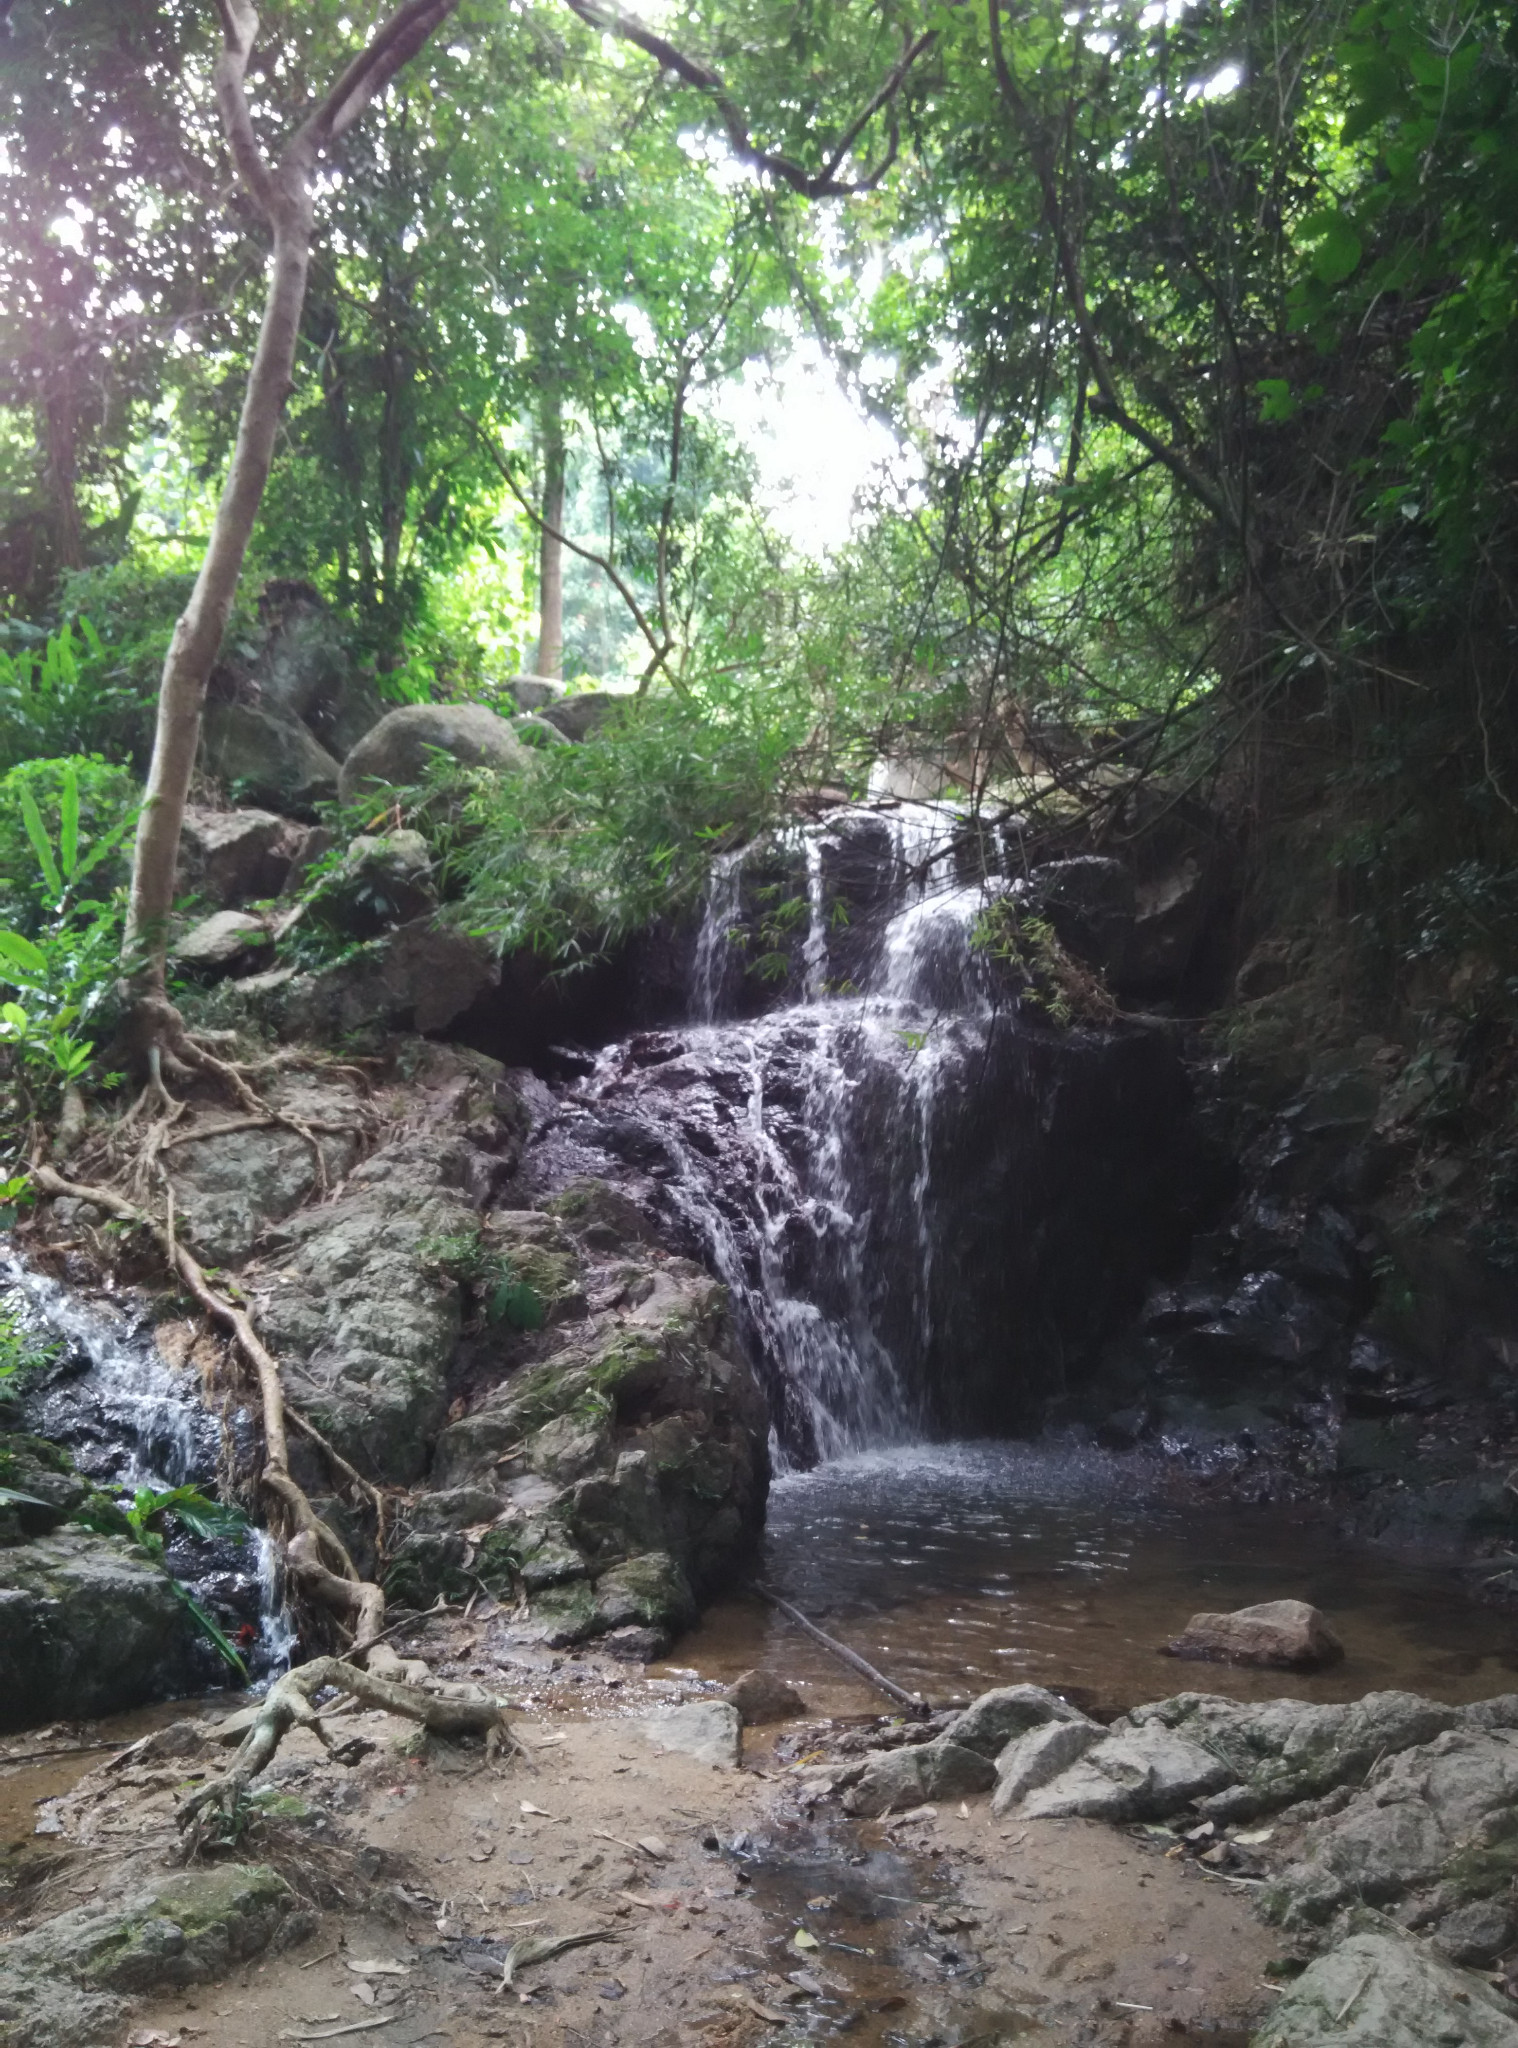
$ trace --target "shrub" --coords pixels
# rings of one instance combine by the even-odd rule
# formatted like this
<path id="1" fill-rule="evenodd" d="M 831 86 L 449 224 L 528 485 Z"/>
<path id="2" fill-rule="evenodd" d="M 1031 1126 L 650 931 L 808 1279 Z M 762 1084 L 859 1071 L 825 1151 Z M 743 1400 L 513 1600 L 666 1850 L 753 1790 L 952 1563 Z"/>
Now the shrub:
<path id="1" fill-rule="evenodd" d="M 92 846 L 107 838 L 136 807 L 140 796 L 133 775 L 94 754 L 58 759 L 31 759 L 14 767 L 0 779 L 0 922 L 34 937 L 53 910 L 52 892 L 26 832 L 22 803 L 22 790 L 29 792 L 51 844 L 58 845 L 61 835 L 63 794 L 70 772 L 77 788 L 79 841 Z M 131 841 L 124 833 L 112 850 L 91 872 L 89 894 L 96 898 L 108 897 L 129 880 Z"/>

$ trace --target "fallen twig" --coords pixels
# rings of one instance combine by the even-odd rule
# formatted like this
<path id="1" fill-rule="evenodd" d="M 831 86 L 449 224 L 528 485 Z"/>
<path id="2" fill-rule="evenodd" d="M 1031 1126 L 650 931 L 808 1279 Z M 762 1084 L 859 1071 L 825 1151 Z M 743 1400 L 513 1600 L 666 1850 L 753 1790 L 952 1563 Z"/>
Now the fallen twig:
<path id="1" fill-rule="evenodd" d="M 915 1719 L 927 1718 L 932 1710 L 926 1701 L 897 1685 L 856 1652 L 827 1634 L 790 1603 L 756 1580 L 754 1589 L 804 1631 L 902 1707 Z"/>

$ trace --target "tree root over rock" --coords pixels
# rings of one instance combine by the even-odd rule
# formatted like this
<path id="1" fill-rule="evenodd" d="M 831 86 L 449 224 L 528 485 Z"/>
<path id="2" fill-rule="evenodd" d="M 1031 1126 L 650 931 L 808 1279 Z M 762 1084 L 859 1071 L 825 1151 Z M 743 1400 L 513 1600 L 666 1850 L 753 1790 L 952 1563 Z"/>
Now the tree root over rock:
<path id="1" fill-rule="evenodd" d="M 250 1785 L 272 1760 L 285 1734 L 294 1726 L 309 1728 L 328 1749 L 332 1745 L 313 1702 L 315 1693 L 335 1687 L 368 1706 L 408 1718 L 439 1736 L 484 1735 L 488 1759 L 505 1747 L 520 1749 L 501 1703 L 471 1687 L 436 1694 L 411 1683 L 388 1679 L 340 1658 L 323 1657 L 288 1672 L 271 1687 L 228 1770 L 191 1794 L 178 1809 L 177 1820 L 184 1839 L 183 1853 L 187 1861 L 199 1847 L 212 1811 L 231 1819 Z"/>
<path id="2" fill-rule="evenodd" d="M 325 1740 L 309 1696 L 324 1686 L 335 1685 L 369 1703 L 418 1721 L 440 1735 L 483 1731 L 493 1754 L 503 1741 L 520 1750 L 499 1703 L 471 1689 L 467 1695 L 440 1695 L 411 1682 L 415 1671 L 384 1642 L 385 1595 L 380 1585 L 362 1579 L 342 1541 L 317 1512 L 289 1471 L 287 1421 L 317 1443 L 342 1475 L 371 1500 L 383 1528 L 384 1498 L 303 1419 L 287 1409 L 277 1362 L 260 1339 L 245 1307 L 211 1285 L 201 1265 L 175 1235 L 171 1208 L 163 1223 L 111 1188 L 69 1180 L 40 1161 L 31 1170 L 40 1191 L 93 1203 L 154 1237 L 170 1267 L 207 1314 L 230 1333 L 259 1385 L 266 1448 L 259 1483 L 277 1502 L 276 1518 L 285 1525 L 285 1558 L 291 1576 L 307 1597 L 328 1609 L 351 1640 L 344 1658 L 320 1658 L 289 1673 L 274 1684 L 229 1773 L 194 1795 L 181 1812 L 180 1827 L 192 1827 L 190 1854 L 200 1841 L 199 1815 L 214 1805 L 227 1812 L 272 1757 L 284 1733 L 293 1725 L 310 1726 Z"/>

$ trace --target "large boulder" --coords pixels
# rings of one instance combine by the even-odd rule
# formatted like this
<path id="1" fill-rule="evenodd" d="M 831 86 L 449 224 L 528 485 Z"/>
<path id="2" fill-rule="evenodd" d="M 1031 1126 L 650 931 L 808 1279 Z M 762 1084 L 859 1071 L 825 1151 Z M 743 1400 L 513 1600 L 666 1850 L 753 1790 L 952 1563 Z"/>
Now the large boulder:
<path id="1" fill-rule="evenodd" d="M 278 580 L 265 588 L 259 603 L 265 631 L 247 685 L 263 709 L 304 724 L 339 761 L 378 720 L 387 708 L 370 678 L 355 669 L 342 625 L 310 586 Z"/>
<path id="2" fill-rule="evenodd" d="M 324 881 L 319 897 L 320 913 L 324 921 L 362 940 L 426 916 L 438 906 L 431 880 L 431 856 L 425 837 L 415 830 L 403 829 L 380 835 L 360 835 L 351 841 L 338 865 Z"/>
<path id="3" fill-rule="evenodd" d="M 544 1313 L 546 1354 L 509 1371 L 438 1437 L 431 1475 L 434 1503 L 457 1500 L 456 1535 L 413 1533 L 397 1549 L 394 1565 L 409 1598 L 449 1589 L 465 1553 L 506 1545 L 512 1577 L 532 1598 L 533 1630 L 559 1643 L 636 1627 L 651 1646 L 692 1621 L 698 1600 L 729 1573 L 759 1533 L 768 1478 L 766 1407 L 754 1377 L 733 1343 L 725 1289 L 693 1265 L 645 1250 L 635 1237 L 603 1248 L 604 1264 L 585 1240 L 586 1269 L 564 1268 L 569 1232 L 554 1218 L 547 1236 L 498 1214 L 487 1233 L 512 1275 L 526 1279 Z M 555 1301 L 567 1312 L 587 1299 L 608 1305 L 595 1320 L 552 1326 Z M 589 1234 L 607 1230 L 592 1196 L 580 1187 L 571 1206 Z"/>
<path id="4" fill-rule="evenodd" d="M 169 956 L 179 970 L 209 977 L 228 971 L 251 954 L 266 953 L 273 941 L 267 922 L 250 912 L 230 909 L 215 912 L 194 924 L 173 942 Z"/>
<path id="5" fill-rule="evenodd" d="M 596 691 L 584 691 L 560 697 L 540 707 L 540 716 L 573 742 L 583 742 L 599 733 L 620 702 L 626 701 L 611 693 Z"/>
<path id="6" fill-rule="evenodd" d="M 1011 1741 L 1033 1728 L 1052 1722 L 1082 1722 L 1086 1718 L 1055 1693 L 1029 1683 L 994 1689 L 978 1697 L 944 1731 L 955 1742 L 995 1761 Z"/>
<path id="7" fill-rule="evenodd" d="M 174 1192 L 179 1229 L 201 1256 L 220 1264 L 235 1264 L 247 1257 L 262 1232 L 293 1213 L 316 1192 L 321 1181 L 335 1186 L 356 1162 L 365 1118 L 351 1090 L 337 1082 L 298 1073 L 278 1075 L 265 1087 L 266 1099 L 313 1135 L 281 1123 L 222 1131 L 196 1138 L 190 1125 L 162 1159 Z"/>
<path id="8" fill-rule="evenodd" d="M 1315 1670 L 1343 1659 L 1345 1647 L 1324 1615 L 1306 1602 L 1288 1599 L 1259 1604 L 1225 1613 L 1198 1613 L 1191 1618 L 1181 1635 L 1166 1646 L 1168 1654 L 1183 1659 L 1218 1661 L 1280 1669 Z"/>
<path id="9" fill-rule="evenodd" d="M 179 854 L 178 893 L 198 893 L 219 908 L 234 908 L 251 900 L 275 897 L 285 885 L 303 838 L 300 826 L 271 811 L 255 809 L 220 810 L 194 805 L 186 807 Z"/>
<path id="10" fill-rule="evenodd" d="M 202 753 L 207 770 L 237 801 L 245 800 L 294 819 L 312 816 L 316 805 L 338 794 L 339 763 L 298 719 L 239 702 L 218 702 L 207 706 L 203 724 Z"/>
<path id="11" fill-rule="evenodd" d="M 998 1756 L 995 1765 L 997 1781 L 992 1801 L 992 1814 L 1003 1815 L 1020 1805 L 1029 1795 L 1050 1782 L 1078 1760 L 1102 1737 L 1099 1725 L 1080 1718 L 1045 1722 L 1012 1739 Z"/>
<path id="12" fill-rule="evenodd" d="M 1072 954 L 1103 974 L 1112 974 L 1119 968 L 1131 943 L 1136 911 L 1135 885 L 1129 868 L 1117 860 L 1095 855 L 1082 855 L 1038 866 L 1014 890 L 1014 897 L 1051 924 L 1062 944 Z"/>
<path id="13" fill-rule="evenodd" d="M 1228 1783 L 1233 1775 L 1228 1764 L 1200 1744 L 1157 1723 L 1124 1726 L 1119 1722 L 1102 1740 L 1086 1748 L 1084 1755 L 1053 1779 L 1026 1794 L 1019 1811 L 1028 1818 L 1082 1817 L 1117 1822 L 1163 1819 Z"/>
<path id="14" fill-rule="evenodd" d="M 0 1943 L 0 2048 L 115 2048 L 131 1997 L 160 1988 L 181 1989 L 211 1981 L 266 1950 L 286 1929 L 296 1899 L 283 1879 L 267 1867 L 224 1864 L 187 1872 L 156 1873 L 127 1892 L 53 1917 L 35 1930 Z"/>
<path id="15" fill-rule="evenodd" d="M 196 1689 L 203 1683 L 195 1628 L 167 1578 L 124 1540 L 69 1528 L 59 1529 L 0 1549 L 0 1728 L 26 1727 L 57 1718 L 102 1715 Z"/>
<path id="16" fill-rule="evenodd" d="M 1251 2041 L 1251 2048 L 1436 2048 L 1518 2048 L 1518 2018 L 1509 2004 L 1475 1976 L 1451 1966 L 1391 1923 L 1366 1913 L 1363 1926 L 1307 1968 L 1285 1991 Z"/>
<path id="17" fill-rule="evenodd" d="M 360 953 L 328 967 L 303 974 L 281 968 L 238 985 L 238 1000 L 259 1023 L 291 1038 L 330 1044 L 366 1044 L 377 1051 L 387 1034 L 408 1031 L 429 1034 L 443 1031 L 489 989 L 500 984 L 500 959 L 486 942 L 426 916 L 403 925 L 364 946 Z"/>
<path id="18" fill-rule="evenodd" d="M 566 685 L 560 680 L 525 674 L 509 678 L 502 686 L 521 713 L 536 713 L 564 698 Z"/>
<path id="19" fill-rule="evenodd" d="M 868 1760 L 864 1770 L 842 1801 L 846 1811 L 858 1817 L 877 1817 L 892 1811 L 900 1812 L 932 1799 L 958 1799 L 990 1790 L 995 1778 L 994 1766 L 985 1757 L 943 1735 L 930 1742 L 879 1753 Z"/>
<path id="20" fill-rule="evenodd" d="M 356 745 L 343 762 L 338 793 L 345 804 L 358 801 L 366 790 L 410 786 L 420 783 L 441 754 L 463 766 L 518 772 L 530 764 L 530 756 L 506 720 L 481 704 L 420 704 L 403 706 L 386 714 Z"/>

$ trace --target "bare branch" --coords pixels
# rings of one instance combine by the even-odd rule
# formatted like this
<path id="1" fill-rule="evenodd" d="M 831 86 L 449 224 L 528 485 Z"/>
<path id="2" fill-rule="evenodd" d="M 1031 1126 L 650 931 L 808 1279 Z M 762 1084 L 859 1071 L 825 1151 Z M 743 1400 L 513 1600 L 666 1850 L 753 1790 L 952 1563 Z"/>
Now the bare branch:
<path id="1" fill-rule="evenodd" d="M 222 28 L 223 44 L 215 65 L 215 89 L 225 134 L 240 179 L 266 216 L 271 216 L 276 203 L 273 181 L 255 136 L 244 88 L 247 69 L 259 27 L 258 15 L 249 0 L 214 0 Z"/>
<path id="2" fill-rule="evenodd" d="M 734 154 L 743 161 L 774 176 L 807 198 L 857 195 L 875 189 L 895 160 L 899 139 L 894 123 L 884 156 L 856 180 L 839 181 L 837 173 L 848 152 L 870 121 L 892 104 L 918 60 L 937 44 L 938 31 L 927 31 L 913 40 L 880 88 L 850 125 L 820 172 L 813 172 L 783 153 L 765 150 L 754 141 L 746 118 L 718 73 L 607 0 L 566 0 L 572 11 L 592 29 L 631 42 L 686 84 L 707 96 L 718 114 Z"/>
<path id="3" fill-rule="evenodd" d="M 349 64 L 299 132 L 297 142 L 304 138 L 317 149 L 344 133 L 397 72 L 410 61 L 457 6 L 457 0 L 406 0 L 375 32 L 366 46 Z"/>
<path id="4" fill-rule="evenodd" d="M 498 471 L 517 502 L 538 530 L 548 532 L 572 553 L 603 571 L 607 575 L 622 598 L 652 653 L 648 677 L 667 661 L 673 643 L 660 640 L 631 589 L 615 567 L 607 558 L 573 540 L 560 529 L 548 523 L 522 490 L 509 463 L 494 438 L 461 411 L 457 416 L 475 437 L 483 451 Z"/>

